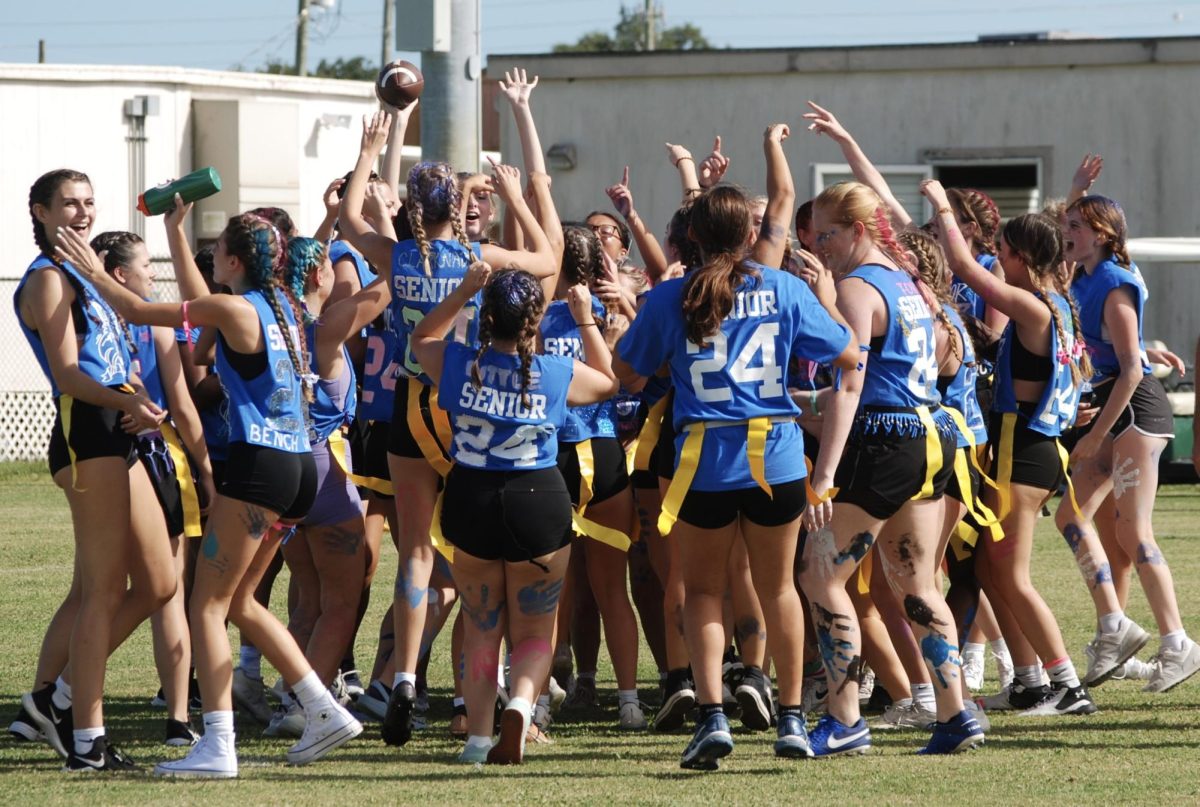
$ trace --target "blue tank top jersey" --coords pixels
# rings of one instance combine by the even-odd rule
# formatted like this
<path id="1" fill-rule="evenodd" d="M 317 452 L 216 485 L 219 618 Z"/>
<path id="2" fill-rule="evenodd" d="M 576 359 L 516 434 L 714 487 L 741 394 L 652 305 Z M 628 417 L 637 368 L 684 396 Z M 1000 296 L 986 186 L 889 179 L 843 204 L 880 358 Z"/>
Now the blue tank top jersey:
<path id="1" fill-rule="evenodd" d="M 1127 287 L 1132 295 L 1137 314 L 1138 346 L 1144 376 L 1151 371 L 1143 339 L 1143 310 L 1148 293 L 1144 281 L 1136 266 L 1126 270 L 1110 258 L 1098 265 L 1091 273 L 1078 271 L 1070 289 L 1079 309 L 1080 326 L 1094 369 L 1093 382 L 1119 374 L 1120 365 L 1107 328 L 1103 323 L 1104 306 L 1109 294 L 1117 288 Z"/>
<path id="2" fill-rule="evenodd" d="M 430 274 L 426 274 L 421 254 L 415 241 L 410 239 L 397 243 L 392 255 L 392 299 L 390 305 L 392 316 L 392 329 L 397 338 L 397 359 L 406 375 L 415 377 L 426 385 L 434 383 L 421 369 L 410 349 L 411 334 L 419 322 L 462 283 L 471 263 L 480 258 L 479 245 L 473 243 L 470 257 L 459 242 L 451 240 L 436 240 L 429 242 L 429 256 Z M 479 297 L 477 294 L 460 313 L 448 336 L 448 340 L 470 346 L 477 346 Z"/>
<path id="3" fill-rule="evenodd" d="M 341 349 L 343 354 L 343 368 L 340 377 L 330 380 L 318 379 L 313 388 L 314 398 L 309 405 L 309 440 L 314 444 L 326 440 L 333 431 L 352 421 L 356 410 L 355 376 L 351 359 L 347 348 L 343 345 Z M 316 351 L 316 323 L 306 324 L 306 339 L 308 350 L 307 362 L 311 373 L 319 375 Z"/>
<path id="4" fill-rule="evenodd" d="M 1056 327 L 1049 328 L 1051 341 L 1050 348 L 1051 378 L 1045 385 L 1027 427 L 1048 437 L 1057 437 L 1073 423 L 1081 391 L 1072 378 L 1069 365 L 1057 357 L 1071 353 L 1074 343 L 1074 326 L 1068 301 L 1059 294 L 1051 292 L 1048 297 L 1059 313 L 1068 343 L 1061 345 Z M 1011 370 L 1012 344 L 1015 337 L 1014 324 L 1010 320 L 1001 337 L 995 368 L 993 412 L 1006 413 L 1019 411 Z"/>
<path id="5" fill-rule="evenodd" d="M 470 377 L 477 350 L 455 343 L 446 345 L 437 403 L 448 413 L 453 429 L 451 454 L 454 461 L 470 468 L 497 471 L 531 470 L 555 467 L 557 457 L 557 434 L 567 417 L 566 395 L 574 372 L 574 359 L 558 356 L 536 355 L 532 357 L 531 380 L 524 401 L 520 389 L 519 358 L 488 349 L 480 360 L 481 386 L 477 388 Z"/>
<path id="6" fill-rule="evenodd" d="M 67 261 L 58 266 L 76 292 L 77 302 L 72 317 L 78 321 L 80 311 L 84 313 L 83 322 L 74 322 L 78 350 L 78 367 L 90 378 L 107 387 L 120 386 L 128 381 L 130 358 L 121 323 L 113 310 L 103 299 L 92 284 Z M 20 315 L 20 297 L 25 285 L 34 272 L 57 264 L 40 254 L 29 266 L 19 282 L 13 296 L 13 303 L 18 323 L 50 386 L 54 397 L 58 397 L 61 393 L 52 376 L 48 359 L 39 334 L 26 326 Z"/>
<path id="7" fill-rule="evenodd" d="M 944 404 L 957 410 L 962 414 L 977 446 L 987 442 L 987 425 L 976 395 L 976 387 L 978 376 L 978 366 L 973 344 L 960 315 L 953 305 L 946 305 L 945 310 L 957 332 L 962 349 L 961 363 L 957 372 L 946 389 L 942 399 Z M 967 447 L 969 444 L 964 435 L 959 435 L 958 447 Z"/>
<path id="8" fill-rule="evenodd" d="M 861 279 L 877 290 L 884 300 L 889 326 L 881 345 L 873 345 L 868 361 L 860 405 L 900 408 L 915 408 L 939 403 L 940 397 L 936 388 L 937 365 L 935 335 L 933 319 L 925 300 L 909 275 L 905 272 L 874 264 L 867 264 L 857 268 L 846 276 Z"/>
<path id="9" fill-rule="evenodd" d="M 131 352 L 132 368 L 140 379 L 150 400 L 164 410 L 168 408 L 166 396 L 159 371 L 152 326 L 144 325 L 127 325 L 133 345 Z"/>
<path id="10" fill-rule="evenodd" d="M 385 328 L 369 326 L 366 330 L 366 354 L 361 384 L 362 388 L 361 399 L 357 408 L 357 417 L 361 420 L 391 422 L 396 384 L 401 372 L 400 358 L 396 352 L 397 338 L 390 327 L 391 308 L 383 312 Z"/>
<path id="11" fill-rule="evenodd" d="M 735 294 L 733 307 L 704 349 L 688 341 L 681 305 L 686 277 L 661 283 L 650 291 L 640 312 L 617 347 L 617 353 L 641 375 L 651 376 L 666 362 L 675 391 L 672 417 L 677 430 L 676 461 L 687 434 L 683 427 L 694 422 L 738 423 L 756 417 L 782 418 L 769 430 L 765 455 L 767 483 L 782 483 L 802 478 L 805 474 L 801 431 L 793 418 L 801 413 L 784 386 L 786 364 L 792 355 L 801 355 L 819 362 L 832 362 L 851 342 L 850 330 L 833 320 L 806 284 L 784 272 L 751 263 L 759 275 L 744 279 Z M 706 428 L 699 467 L 691 487 L 697 490 L 738 490 L 756 486 L 748 465 L 746 428 Z"/>
<path id="12" fill-rule="evenodd" d="M 566 421 L 557 438 L 564 443 L 576 443 L 596 437 L 616 438 L 616 422 L 618 417 L 615 398 L 597 403 L 579 407 L 569 407 Z M 545 354 L 564 356 L 584 361 L 583 341 L 566 300 L 550 302 L 545 311 L 541 324 L 541 332 Z M 603 322 L 606 314 L 603 304 L 592 298 L 592 313 Z"/>
<path id="13" fill-rule="evenodd" d="M 290 306 L 283 299 L 279 302 L 290 334 L 286 334 L 277 323 L 271 306 L 263 292 L 251 289 L 242 295 L 256 309 L 266 345 L 266 370 L 254 379 L 243 379 L 229 362 L 223 338 L 218 335 L 215 366 L 228 401 L 229 442 L 242 442 L 292 453 L 306 453 L 310 451 L 309 435 L 305 420 L 301 380 L 294 371 L 287 345 L 290 338 L 299 349 L 298 334 Z M 271 290 L 273 294 L 283 294 L 277 290 Z"/>
<path id="14" fill-rule="evenodd" d="M 951 287 L 951 294 L 956 305 L 963 311 L 973 316 L 978 320 L 983 321 L 986 313 L 986 303 L 968 284 L 956 275 L 952 280 Z M 996 256 L 984 253 L 975 256 L 975 261 L 990 272 L 997 260 Z"/>
<path id="15" fill-rule="evenodd" d="M 336 265 L 340 260 L 347 258 L 353 261 L 361 288 L 364 288 L 376 279 L 377 275 L 363 256 L 353 249 L 347 241 L 338 239 L 331 242 L 329 247 L 328 256 L 332 265 Z"/>

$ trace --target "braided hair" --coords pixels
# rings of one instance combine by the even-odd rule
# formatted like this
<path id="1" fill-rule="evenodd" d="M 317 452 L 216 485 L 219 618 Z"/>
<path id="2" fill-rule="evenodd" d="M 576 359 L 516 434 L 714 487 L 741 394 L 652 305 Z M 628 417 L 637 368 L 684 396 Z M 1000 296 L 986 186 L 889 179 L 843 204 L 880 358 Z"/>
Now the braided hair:
<path id="1" fill-rule="evenodd" d="M 1001 223 L 1001 215 L 993 199 L 987 194 L 979 190 L 970 188 L 952 188 L 947 190 L 947 197 L 956 217 L 961 221 L 975 224 L 979 233 L 971 245 L 976 255 L 982 254 L 995 255 L 995 239 Z"/>
<path id="2" fill-rule="evenodd" d="M 946 257 L 938 241 L 928 233 L 918 229 L 907 229 L 897 236 L 898 243 L 914 257 L 920 277 L 939 304 L 931 310 L 949 336 L 951 353 L 959 362 L 964 358 L 964 352 L 959 340 L 959 334 L 945 308 L 954 304 L 948 279 L 949 273 Z"/>
<path id="3" fill-rule="evenodd" d="M 570 285 L 589 284 L 603 276 L 604 268 L 602 249 L 599 239 L 589 227 L 576 224 L 571 224 L 563 226 L 564 249 L 561 267 L 565 280 Z"/>
<path id="4" fill-rule="evenodd" d="M 132 264 L 137 257 L 136 248 L 144 243 L 143 239 L 135 233 L 123 231 L 110 231 L 101 233 L 92 239 L 89 246 L 99 255 L 103 255 L 104 270 L 111 275 L 116 269 Z M 114 310 L 115 314 L 122 325 L 124 336 L 131 354 L 138 353 L 137 346 L 127 322 Z"/>
<path id="5" fill-rule="evenodd" d="M 529 273 L 518 269 L 505 269 L 494 274 L 482 293 L 482 304 L 480 309 L 479 348 L 471 368 L 471 380 L 476 389 L 482 385 L 480 361 L 495 339 L 516 341 L 519 364 L 520 388 L 523 404 L 529 405 L 528 390 L 531 383 L 533 358 L 540 321 L 545 305 L 544 295 L 539 281 Z"/>
<path id="6" fill-rule="evenodd" d="M 1077 384 L 1091 377 L 1092 369 L 1090 358 L 1084 348 L 1085 343 L 1075 302 L 1059 278 L 1058 268 L 1063 259 L 1063 247 L 1062 234 L 1058 222 L 1042 214 L 1026 214 L 1012 219 L 1004 226 L 1002 238 L 1028 268 L 1030 280 L 1038 297 L 1048 308 L 1060 347 L 1060 356 L 1051 358 L 1069 365 L 1073 382 Z M 1069 339 L 1060 311 L 1050 298 L 1047 289 L 1058 293 L 1066 298 L 1071 312 L 1073 332 Z"/>
<path id="7" fill-rule="evenodd" d="M 426 275 L 432 276 L 430 261 L 430 247 L 425 228 L 425 224 L 436 224 L 449 221 L 455 238 L 467 251 L 469 260 L 474 254 L 461 222 L 462 193 L 455 175 L 449 163 L 426 161 L 415 165 L 410 172 L 406 185 L 407 195 L 406 206 L 409 224 L 421 255 Z"/>
<path id="8" fill-rule="evenodd" d="M 1127 250 L 1127 223 L 1122 207 L 1114 200 L 1101 196 L 1084 196 L 1069 206 L 1066 212 L 1077 211 L 1085 223 L 1101 237 L 1105 248 L 1121 267 L 1131 269 L 1133 264 Z"/>
<path id="9" fill-rule="evenodd" d="M 324 243 L 308 237 L 296 237 L 289 240 L 287 246 L 287 256 L 283 286 L 298 300 L 302 302 L 306 294 L 308 284 L 312 271 L 323 263 L 327 255 L 327 248 Z M 308 324 L 314 319 L 304 306 L 304 323 Z"/>
<path id="10" fill-rule="evenodd" d="M 296 340 L 291 338 L 292 333 L 282 312 L 279 300 L 281 294 L 291 307 L 297 326 L 304 321 L 298 300 L 284 281 L 287 251 L 287 243 L 279 229 L 270 220 L 248 213 L 230 217 L 222 236 L 227 252 L 241 261 L 251 286 L 264 293 L 282 333 L 294 371 L 301 382 L 305 401 L 311 402 L 313 398 L 311 383 L 300 358 L 307 353 L 306 333 L 302 327 L 295 328 Z"/>

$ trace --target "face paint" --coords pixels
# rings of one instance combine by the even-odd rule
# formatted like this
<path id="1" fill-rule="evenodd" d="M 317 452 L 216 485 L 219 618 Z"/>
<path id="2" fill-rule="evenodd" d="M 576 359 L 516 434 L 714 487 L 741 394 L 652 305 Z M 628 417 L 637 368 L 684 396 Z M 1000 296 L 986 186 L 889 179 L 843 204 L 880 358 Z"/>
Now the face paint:
<path id="1" fill-rule="evenodd" d="M 805 554 L 815 570 L 818 577 L 822 579 L 831 579 L 834 575 L 834 559 L 837 554 L 834 532 L 826 525 L 808 537 L 809 548 Z"/>
<path id="2" fill-rule="evenodd" d="M 550 614 L 556 609 L 563 584 L 563 579 L 555 581 L 541 580 L 521 588 L 517 594 L 519 609 L 523 615 L 532 616 Z"/>
<path id="3" fill-rule="evenodd" d="M 1136 564 L 1141 565 L 1166 566 L 1165 559 L 1161 552 L 1155 544 L 1139 543 L 1137 550 L 1136 560 Z"/>
<path id="4" fill-rule="evenodd" d="M 430 589 L 426 587 L 416 586 L 414 578 L 413 561 L 409 559 L 401 569 L 397 579 L 395 588 L 409 608 L 415 610 L 427 599 Z"/>
<path id="5" fill-rule="evenodd" d="M 834 559 L 835 564 L 840 565 L 852 559 L 856 563 L 860 562 L 865 556 L 870 549 L 874 542 L 874 537 L 868 532 L 863 532 L 854 536 L 846 549 L 838 553 Z"/>
<path id="6" fill-rule="evenodd" d="M 538 637 L 531 637 L 515 645 L 512 652 L 511 663 L 514 668 L 520 666 L 529 661 L 538 657 L 549 657 L 554 650 L 548 640 Z"/>
<path id="7" fill-rule="evenodd" d="M 755 617 L 745 617 L 736 622 L 734 628 L 735 635 L 740 643 L 756 637 L 765 642 L 766 634 L 759 622 Z"/>
<path id="8" fill-rule="evenodd" d="M 1140 485 L 1140 468 L 1133 467 L 1134 461 L 1132 457 L 1127 457 L 1115 467 L 1112 474 L 1113 486 L 1113 495 L 1115 499 L 1120 499 L 1128 491 Z"/>
<path id="9" fill-rule="evenodd" d="M 957 652 L 958 648 L 948 642 L 945 636 L 932 630 L 920 643 L 922 655 L 931 669 L 937 676 L 939 684 L 944 688 L 950 686 L 942 668 L 948 664 L 956 668 L 959 664 L 957 657 L 953 657 Z M 957 678 L 957 674 L 950 670 L 948 674 L 951 679 Z"/>
<path id="10" fill-rule="evenodd" d="M 462 608 L 477 629 L 483 632 L 493 631 L 498 625 L 501 612 L 504 606 L 504 600 L 501 596 L 494 605 L 489 606 L 489 587 L 485 584 L 480 587 L 479 603 L 473 602 L 473 593 L 469 587 L 461 598 Z"/>
<path id="11" fill-rule="evenodd" d="M 844 634 L 850 634 L 854 629 L 848 615 L 829 611 L 815 601 L 811 601 L 814 623 L 816 630 L 818 648 L 831 681 L 847 675 L 851 664 L 857 656 L 854 643 L 843 638 L 834 637 L 833 631 L 838 631 Z"/>
<path id="12" fill-rule="evenodd" d="M 1073 554 L 1077 554 L 1080 543 L 1084 537 L 1081 528 L 1074 524 L 1068 524 L 1063 530 L 1063 537 Z"/>
<path id="13" fill-rule="evenodd" d="M 471 652 L 469 664 L 471 680 L 476 681 L 495 680 L 497 676 L 497 668 L 499 657 L 497 649 L 479 648 Z"/>

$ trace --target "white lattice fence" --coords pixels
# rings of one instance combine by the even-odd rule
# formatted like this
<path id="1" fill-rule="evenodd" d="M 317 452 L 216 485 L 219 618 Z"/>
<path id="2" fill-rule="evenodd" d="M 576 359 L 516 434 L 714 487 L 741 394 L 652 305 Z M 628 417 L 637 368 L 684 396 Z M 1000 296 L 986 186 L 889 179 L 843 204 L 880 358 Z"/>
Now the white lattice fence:
<path id="1" fill-rule="evenodd" d="M 33 460 L 45 459 L 50 433 L 55 417 L 53 400 L 49 391 L 19 392 L 5 391 L 0 393 L 0 461 Z"/>

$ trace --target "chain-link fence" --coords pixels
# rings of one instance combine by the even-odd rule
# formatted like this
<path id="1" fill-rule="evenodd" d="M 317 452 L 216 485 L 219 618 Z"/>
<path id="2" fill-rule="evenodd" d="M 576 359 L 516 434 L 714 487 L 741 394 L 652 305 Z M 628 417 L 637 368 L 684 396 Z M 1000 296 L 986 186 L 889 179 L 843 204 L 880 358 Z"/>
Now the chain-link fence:
<path id="1" fill-rule="evenodd" d="M 55 409 L 49 386 L 22 332 L 14 309 L 4 302 L 6 314 L 0 317 L 0 434 L 0 462 L 45 459 L 55 416 Z M 156 257 L 151 260 L 156 274 L 155 297 L 161 302 L 178 300 L 178 291 L 170 258 Z M 13 299 L 20 278 L 2 278 L 0 282 L 0 296 L 6 301 Z"/>

